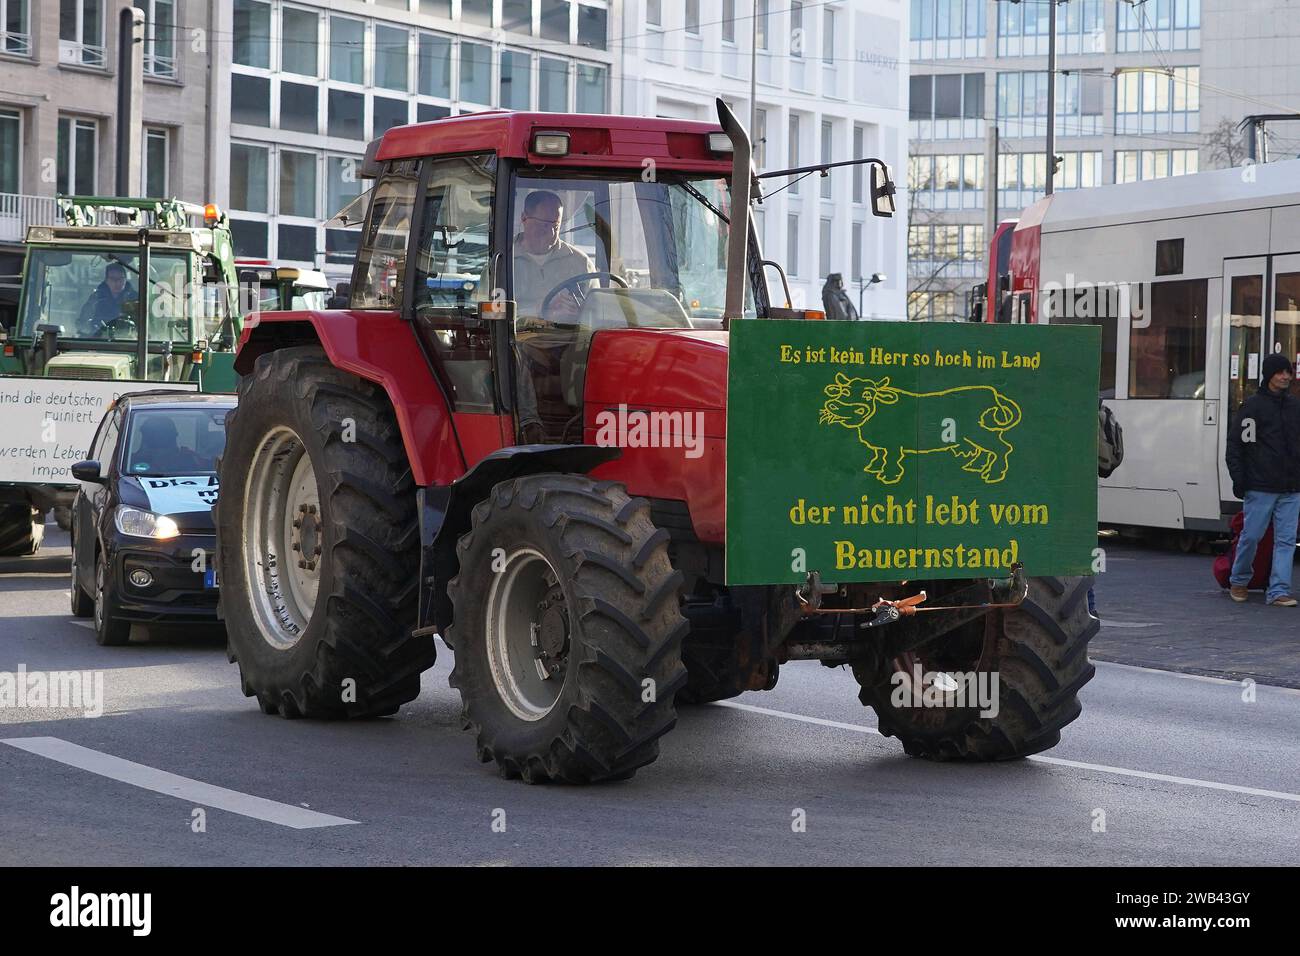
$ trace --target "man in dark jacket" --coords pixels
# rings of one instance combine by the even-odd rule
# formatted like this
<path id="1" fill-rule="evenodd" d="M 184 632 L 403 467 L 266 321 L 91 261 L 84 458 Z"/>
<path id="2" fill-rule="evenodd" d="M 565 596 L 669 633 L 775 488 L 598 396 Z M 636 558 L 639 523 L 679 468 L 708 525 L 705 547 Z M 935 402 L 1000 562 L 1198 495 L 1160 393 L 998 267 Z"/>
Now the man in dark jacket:
<path id="1" fill-rule="evenodd" d="M 1246 602 L 1256 547 L 1271 522 L 1273 526 L 1274 548 L 1271 575 L 1266 597 L 1270 605 L 1293 607 L 1298 603 L 1291 595 L 1292 566 L 1300 508 L 1300 401 L 1288 393 L 1295 371 L 1286 356 L 1274 352 L 1263 359 L 1260 389 L 1243 403 L 1228 435 L 1226 462 L 1233 484 L 1234 495 L 1243 499 L 1244 526 L 1240 535 L 1230 577 L 1230 593 L 1233 601 Z"/>
<path id="2" fill-rule="evenodd" d="M 113 261 L 106 266 L 104 280 L 94 289 L 82 308 L 79 318 L 82 334 L 92 337 L 105 336 L 106 330 L 125 316 L 129 322 L 131 317 L 128 311 L 128 303 L 136 299 L 137 293 L 135 287 L 127 281 L 127 269 L 119 262 Z"/>

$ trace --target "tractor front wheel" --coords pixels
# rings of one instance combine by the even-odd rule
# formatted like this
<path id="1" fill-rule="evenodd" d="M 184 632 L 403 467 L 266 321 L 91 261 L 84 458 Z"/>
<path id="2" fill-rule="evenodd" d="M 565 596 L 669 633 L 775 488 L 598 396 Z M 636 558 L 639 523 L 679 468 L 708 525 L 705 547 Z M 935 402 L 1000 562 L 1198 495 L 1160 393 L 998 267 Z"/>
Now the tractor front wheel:
<path id="1" fill-rule="evenodd" d="M 459 573 L 448 583 L 454 618 L 446 636 L 456 659 L 450 682 L 462 695 L 464 724 L 476 734 L 479 759 L 497 762 L 502 776 L 581 783 L 628 777 L 658 756 L 658 739 L 676 724 L 674 697 L 687 680 L 680 653 L 686 625 L 679 608 L 680 575 L 668 562 L 667 536 L 653 526 L 647 501 L 629 497 L 622 485 L 569 474 L 539 474 L 500 483 L 473 511 L 471 529 L 458 541 Z"/>
<path id="2" fill-rule="evenodd" d="M 881 734 L 898 737 L 908 755 L 938 760 L 988 761 L 1020 758 L 1048 749 L 1059 743 L 1061 729 L 1080 715 L 1079 690 L 1096 672 L 1086 653 L 1087 643 L 1099 631 L 1100 621 L 1089 613 L 1086 597 L 1092 578 L 1030 578 L 1028 596 L 1018 608 L 994 610 L 966 627 L 889 661 L 884 667 L 853 669 L 861 686 L 860 701 L 876 710 Z"/>
<path id="3" fill-rule="evenodd" d="M 239 381 L 239 405 L 227 418 L 227 443 L 220 464 L 222 494 L 216 507 L 221 611 L 228 637 L 228 657 L 239 664 L 244 693 L 257 698 L 262 711 L 289 717 L 353 717 L 389 714 L 419 694 L 419 674 L 435 662 L 433 638 L 411 636 L 416 610 L 419 546 L 414 482 L 393 410 L 382 388 L 334 367 L 318 347 L 293 347 L 259 355 L 252 373 Z"/>

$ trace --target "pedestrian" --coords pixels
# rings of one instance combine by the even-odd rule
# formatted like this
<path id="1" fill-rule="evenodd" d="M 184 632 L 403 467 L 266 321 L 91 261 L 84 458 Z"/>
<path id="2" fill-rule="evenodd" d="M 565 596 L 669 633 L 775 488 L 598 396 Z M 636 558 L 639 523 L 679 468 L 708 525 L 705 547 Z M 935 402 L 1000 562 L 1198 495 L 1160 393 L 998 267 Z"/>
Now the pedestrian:
<path id="1" fill-rule="evenodd" d="M 1244 520 L 1229 581 L 1231 598 L 1237 602 L 1246 602 L 1257 544 L 1272 522 L 1274 538 L 1273 559 L 1266 600 L 1271 606 L 1296 607 L 1297 601 L 1291 594 L 1292 567 L 1300 509 L 1300 401 L 1288 392 L 1294 377 L 1294 367 L 1286 356 L 1274 352 L 1263 359 L 1259 389 L 1243 403 L 1229 432 L 1225 458 L 1235 496 L 1243 499 Z"/>

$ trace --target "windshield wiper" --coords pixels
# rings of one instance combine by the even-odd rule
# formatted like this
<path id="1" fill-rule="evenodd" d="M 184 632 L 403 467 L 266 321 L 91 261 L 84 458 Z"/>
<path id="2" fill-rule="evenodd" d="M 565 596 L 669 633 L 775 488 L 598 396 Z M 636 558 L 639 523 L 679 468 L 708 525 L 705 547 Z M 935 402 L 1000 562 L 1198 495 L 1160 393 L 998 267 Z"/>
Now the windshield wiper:
<path id="1" fill-rule="evenodd" d="M 718 208 L 703 194 L 690 183 L 684 180 L 675 184 L 680 186 L 707 208 L 721 219 L 725 223 L 730 224 L 730 218 Z"/>

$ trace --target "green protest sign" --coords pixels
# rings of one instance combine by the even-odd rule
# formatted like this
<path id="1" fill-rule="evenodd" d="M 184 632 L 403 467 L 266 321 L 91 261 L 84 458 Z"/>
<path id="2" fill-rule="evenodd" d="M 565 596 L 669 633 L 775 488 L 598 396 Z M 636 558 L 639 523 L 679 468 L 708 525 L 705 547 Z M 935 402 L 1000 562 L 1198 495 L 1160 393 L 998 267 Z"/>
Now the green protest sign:
<path id="1" fill-rule="evenodd" d="M 727 440 L 727 584 L 802 583 L 812 570 L 831 583 L 1001 576 L 1018 561 L 1030 576 L 1090 574 L 1096 540 L 1097 387 L 1100 358 L 1099 327 L 933 323 L 762 321 L 733 322 L 730 332 Z"/>

